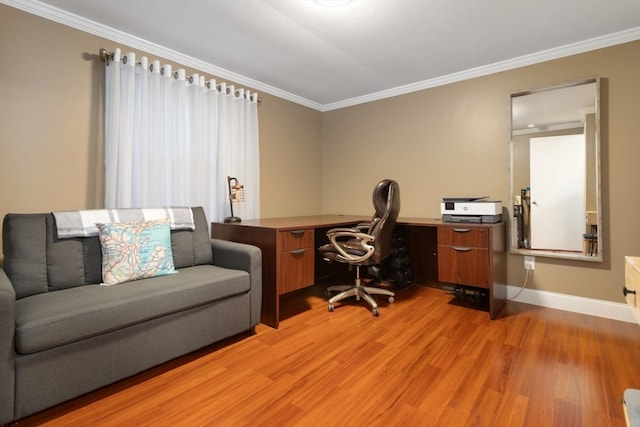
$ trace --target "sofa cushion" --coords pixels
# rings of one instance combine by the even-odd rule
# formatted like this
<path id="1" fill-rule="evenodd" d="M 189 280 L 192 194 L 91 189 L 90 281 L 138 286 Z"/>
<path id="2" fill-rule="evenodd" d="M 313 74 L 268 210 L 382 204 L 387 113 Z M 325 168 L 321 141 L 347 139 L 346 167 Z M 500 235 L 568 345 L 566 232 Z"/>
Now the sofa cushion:
<path id="1" fill-rule="evenodd" d="M 52 214 L 46 214 L 46 251 L 45 256 L 46 260 L 48 284 L 48 291 L 60 290 L 88 284 L 96 284 L 102 281 L 101 267 L 101 246 L 97 236 L 82 238 L 58 239 L 56 232 L 55 219 Z M 20 285 L 12 281 L 14 287 Z"/>
<path id="2" fill-rule="evenodd" d="M 144 278 L 166 275 L 175 273 L 171 244 L 169 218 L 159 220 L 143 221 L 135 221 L 127 223 L 96 223 L 102 251 L 102 279 L 104 285 L 112 285 Z"/>
<path id="3" fill-rule="evenodd" d="M 44 214 L 6 214 L 3 223 L 3 237 L 4 269 L 14 288 L 17 299 L 48 291 L 46 255 L 46 240 L 45 236 L 46 218 Z"/>
<path id="4" fill-rule="evenodd" d="M 172 244 L 175 268 L 178 269 L 196 265 L 209 264 L 213 264 L 213 257 L 211 245 L 211 238 L 209 232 L 209 225 L 203 207 L 192 208 L 193 212 L 193 219 L 196 227 L 194 231 L 186 230 L 172 230 Z"/>
<path id="5" fill-rule="evenodd" d="M 248 272 L 228 269 L 212 265 L 202 265 L 179 270 L 179 274 L 142 279 L 127 285 L 107 287 L 96 285 L 83 286 L 35 295 L 16 301 L 16 330 L 15 341 L 16 351 L 21 354 L 28 354 L 59 346 L 175 312 L 184 310 L 248 292 L 250 288 L 250 278 Z"/>

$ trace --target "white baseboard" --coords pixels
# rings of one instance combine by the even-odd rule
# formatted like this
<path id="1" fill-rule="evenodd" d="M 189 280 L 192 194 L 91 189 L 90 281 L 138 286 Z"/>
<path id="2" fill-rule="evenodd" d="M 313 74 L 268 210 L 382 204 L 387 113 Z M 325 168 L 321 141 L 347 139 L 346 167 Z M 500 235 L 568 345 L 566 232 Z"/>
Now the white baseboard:
<path id="1" fill-rule="evenodd" d="M 631 310 L 627 304 L 595 299 L 537 290 L 531 290 L 525 288 L 513 301 L 525 303 L 549 308 L 573 312 L 627 322 L 634 323 L 636 322 Z M 516 286 L 507 285 L 507 298 L 509 299 L 517 295 L 521 288 Z"/>

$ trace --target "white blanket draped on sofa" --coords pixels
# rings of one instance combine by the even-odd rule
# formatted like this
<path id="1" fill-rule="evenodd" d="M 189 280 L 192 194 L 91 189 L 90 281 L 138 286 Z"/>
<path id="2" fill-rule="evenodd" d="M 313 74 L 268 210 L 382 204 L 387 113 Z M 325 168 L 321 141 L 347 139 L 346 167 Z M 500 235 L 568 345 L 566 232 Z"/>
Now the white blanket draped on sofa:
<path id="1" fill-rule="evenodd" d="M 67 238 L 96 236 L 98 233 L 95 223 L 122 223 L 136 221 L 146 221 L 165 218 L 170 218 L 170 226 L 172 230 L 184 229 L 193 230 L 195 227 L 191 208 L 187 207 L 173 207 L 175 208 L 127 209 L 110 209 L 94 210 L 60 211 L 52 212 L 55 218 L 58 238 Z"/>

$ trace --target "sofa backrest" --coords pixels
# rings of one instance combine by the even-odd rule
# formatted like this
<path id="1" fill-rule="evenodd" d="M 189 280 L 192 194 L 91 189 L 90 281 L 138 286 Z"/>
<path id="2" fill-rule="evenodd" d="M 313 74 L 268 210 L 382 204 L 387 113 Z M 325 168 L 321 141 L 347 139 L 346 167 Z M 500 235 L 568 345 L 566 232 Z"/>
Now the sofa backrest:
<path id="1" fill-rule="evenodd" d="M 15 290 L 17 299 L 40 293 L 84 285 L 101 283 L 102 254 L 98 236 L 76 238 L 58 239 L 54 216 L 51 212 L 38 214 L 7 214 L 4 219 L 3 228 L 4 269 Z M 176 269 L 203 264 L 211 264 L 213 258 L 207 220 L 203 208 L 195 206 L 192 210 L 195 230 L 171 230 L 171 242 L 174 262 Z"/>

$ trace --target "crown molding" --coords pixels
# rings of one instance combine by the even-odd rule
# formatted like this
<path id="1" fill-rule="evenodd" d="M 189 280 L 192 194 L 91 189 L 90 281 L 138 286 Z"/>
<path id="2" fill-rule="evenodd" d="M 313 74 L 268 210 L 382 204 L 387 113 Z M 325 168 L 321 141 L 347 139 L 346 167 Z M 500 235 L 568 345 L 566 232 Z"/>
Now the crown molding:
<path id="1" fill-rule="evenodd" d="M 640 39 L 640 26 L 623 31 L 503 61 L 459 72 L 446 75 L 328 104 L 321 104 L 236 73 L 129 34 L 34 0 L 0 0 L 1 3 L 91 34 L 144 51 L 193 68 L 252 88 L 257 91 L 265 93 L 323 112 L 352 106 L 401 95 L 526 66 Z"/>
<path id="2" fill-rule="evenodd" d="M 575 43 L 554 48 L 471 69 L 401 86 L 378 92 L 333 103 L 323 105 L 323 111 L 328 111 L 374 101 L 462 81 L 552 60 L 633 41 L 640 39 L 640 26 L 627 30 Z"/>

